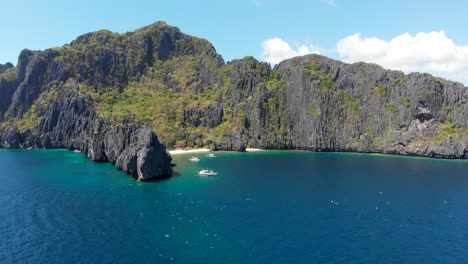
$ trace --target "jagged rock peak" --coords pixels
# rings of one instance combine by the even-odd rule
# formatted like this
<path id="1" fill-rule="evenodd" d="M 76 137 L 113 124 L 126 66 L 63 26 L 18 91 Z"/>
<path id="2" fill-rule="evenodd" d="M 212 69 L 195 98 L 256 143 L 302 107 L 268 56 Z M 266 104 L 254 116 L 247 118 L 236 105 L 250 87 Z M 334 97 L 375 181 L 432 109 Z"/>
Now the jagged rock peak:
<path id="1" fill-rule="evenodd" d="M 4 73 L 7 70 L 14 67 L 13 64 L 12 64 L 8 62 L 9 63 L 4 64 L 0 64 L 0 74 Z"/>
<path id="2" fill-rule="evenodd" d="M 219 65 L 224 64 L 224 60 L 216 51 L 213 45 L 206 39 L 198 38 L 182 32 L 178 27 L 172 26 L 162 21 L 158 21 L 150 25 L 142 27 L 133 31 L 120 34 L 106 30 L 101 30 L 84 34 L 80 36 L 69 44 L 70 46 L 80 48 L 88 46 L 109 46 L 113 48 L 122 47 L 129 49 L 128 45 L 132 46 L 137 45 L 144 46 L 146 53 L 159 49 L 159 59 L 167 59 L 172 55 L 200 53 L 204 53 L 216 59 Z M 191 44 L 186 45 L 187 42 L 196 42 Z M 121 42 L 128 43 L 125 45 Z"/>

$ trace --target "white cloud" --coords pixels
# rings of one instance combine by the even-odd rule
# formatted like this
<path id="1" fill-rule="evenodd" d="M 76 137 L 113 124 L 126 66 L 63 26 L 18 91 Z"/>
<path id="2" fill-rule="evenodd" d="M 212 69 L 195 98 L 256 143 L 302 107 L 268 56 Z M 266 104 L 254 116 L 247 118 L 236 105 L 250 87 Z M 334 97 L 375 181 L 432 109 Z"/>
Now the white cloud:
<path id="1" fill-rule="evenodd" d="M 468 46 L 460 46 L 455 44 L 453 40 L 448 37 L 444 31 L 434 31 L 427 33 L 418 33 L 413 36 L 407 33 L 398 36 L 389 41 L 383 40 L 376 37 L 365 38 L 358 33 L 347 37 L 338 41 L 336 50 L 341 60 L 352 63 L 361 61 L 379 64 L 385 68 L 403 71 L 407 73 L 414 72 L 427 72 L 450 80 L 457 81 L 468 84 Z M 293 48 L 289 43 L 279 38 L 272 38 L 262 42 L 262 59 L 272 64 L 277 64 L 283 60 L 313 53 L 322 54 L 327 51 L 307 43 L 300 43 Z"/>
<path id="2" fill-rule="evenodd" d="M 262 58 L 266 61 L 272 64 L 277 64 L 282 61 L 293 57 L 305 55 L 313 53 L 322 54 L 323 50 L 319 48 L 312 45 L 300 44 L 297 49 L 293 49 L 287 42 L 279 38 L 272 38 L 262 42 Z"/>
<path id="3" fill-rule="evenodd" d="M 375 37 L 369 38 L 364 38 L 359 34 L 355 34 L 347 37 L 339 41 L 337 45 L 337 50 L 340 58 L 348 62 L 355 62 L 362 61 L 376 63 L 381 65 L 386 68 L 401 70 L 405 72 L 429 72 L 446 78 L 468 83 L 468 46 L 457 46 L 452 39 L 448 38 L 444 31 L 428 33 L 419 33 L 414 36 L 406 33 L 387 41 Z"/>

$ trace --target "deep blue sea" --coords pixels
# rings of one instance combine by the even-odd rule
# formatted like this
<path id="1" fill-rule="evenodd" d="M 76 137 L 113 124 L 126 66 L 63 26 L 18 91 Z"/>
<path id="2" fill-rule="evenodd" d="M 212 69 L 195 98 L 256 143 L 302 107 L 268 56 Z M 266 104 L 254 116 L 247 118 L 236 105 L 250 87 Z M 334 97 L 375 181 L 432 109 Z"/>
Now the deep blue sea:
<path id="1" fill-rule="evenodd" d="M 374 155 L 293 152 L 217 153 L 217 158 L 208 158 L 203 154 L 194 154 L 202 159 L 198 164 L 186 160 L 192 155 L 174 155 L 178 176 L 160 182 L 138 183 L 111 165 L 90 162 L 84 155 L 65 150 L 0 150 L 0 263 L 254 263 L 425 263 L 468 263 L 468 162 Z M 213 169 L 221 174 L 213 177 L 200 177 L 195 172 L 203 168 Z"/>

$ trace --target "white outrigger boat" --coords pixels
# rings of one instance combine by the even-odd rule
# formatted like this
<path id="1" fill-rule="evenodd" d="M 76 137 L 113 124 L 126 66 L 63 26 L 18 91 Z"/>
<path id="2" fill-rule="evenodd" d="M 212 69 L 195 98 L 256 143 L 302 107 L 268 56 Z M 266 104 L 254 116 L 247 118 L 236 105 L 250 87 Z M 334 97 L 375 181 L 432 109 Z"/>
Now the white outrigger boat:
<path id="1" fill-rule="evenodd" d="M 207 157 L 212 157 L 210 158 L 217 157 L 213 154 L 208 154 Z"/>
<path id="2" fill-rule="evenodd" d="M 190 160 L 189 161 L 197 162 L 201 160 L 200 159 L 196 157 L 192 157 L 188 159 Z"/>
<path id="3" fill-rule="evenodd" d="M 213 171 L 214 170 L 202 170 L 197 173 L 201 176 L 211 176 L 218 175 L 218 173 Z"/>

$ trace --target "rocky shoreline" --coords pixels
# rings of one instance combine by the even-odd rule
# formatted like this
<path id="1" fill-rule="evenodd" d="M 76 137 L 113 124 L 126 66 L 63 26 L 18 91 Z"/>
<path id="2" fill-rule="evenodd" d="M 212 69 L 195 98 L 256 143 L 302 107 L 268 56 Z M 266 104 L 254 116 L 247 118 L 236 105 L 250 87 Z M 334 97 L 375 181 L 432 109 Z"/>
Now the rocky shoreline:
<path id="1" fill-rule="evenodd" d="M 138 127 L 133 125 L 112 127 L 107 122 L 96 115 L 88 106 L 86 99 L 80 97 L 75 93 L 68 93 L 64 92 L 58 101 L 54 102 L 39 126 L 39 131 L 28 130 L 21 132 L 15 129 L 5 130 L 0 130 L 0 147 L 10 149 L 27 148 L 40 149 L 62 148 L 77 150 L 87 155 L 92 160 L 98 162 L 109 162 L 113 164 L 119 169 L 129 174 L 135 179 L 141 181 L 150 181 L 168 177 L 172 174 L 171 157 L 164 145 L 159 142 L 158 138 L 151 127 Z"/>
<path id="2" fill-rule="evenodd" d="M 79 139 L 70 139 L 66 142 L 56 142 L 51 140 L 49 136 L 39 137 L 35 136 L 29 131 L 22 133 L 12 130 L 6 132 L 0 131 L 0 147 L 8 149 L 55 149 L 64 148 L 81 152 L 94 162 L 109 162 L 115 165 L 119 169 L 131 175 L 135 180 L 142 181 L 152 181 L 161 179 L 172 176 L 171 156 L 166 151 L 165 146 L 160 143 L 157 137 L 150 127 L 145 128 L 125 127 L 127 128 L 118 127 L 108 130 L 104 130 L 105 136 L 100 136 L 96 138 L 87 138 L 82 141 Z"/>

